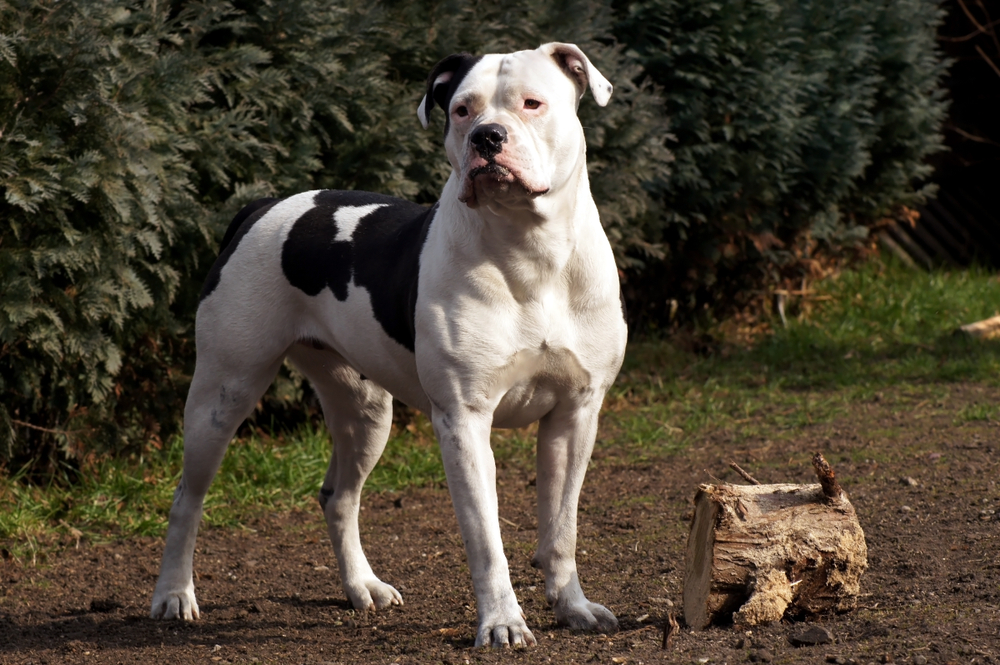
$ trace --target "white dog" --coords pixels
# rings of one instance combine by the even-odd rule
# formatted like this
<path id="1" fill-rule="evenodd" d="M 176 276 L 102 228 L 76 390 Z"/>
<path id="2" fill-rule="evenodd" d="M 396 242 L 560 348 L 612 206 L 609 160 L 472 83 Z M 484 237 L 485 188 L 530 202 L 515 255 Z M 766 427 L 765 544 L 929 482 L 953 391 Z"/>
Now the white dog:
<path id="1" fill-rule="evenodd" d="M 319 495 L 346 593 L 357 610 L 378 609 L 403 602 L 398 592 L 373 574 L 359 540 L 358 515 L 362 485 L 383 451 L 390 429 L 392 396 L 429 414 L 436 432 L 471 571 L 480 616 L 476 645 L 525 645 L 534 643 L 511 584 L 499 526 L 491 427 L 521 427 L 540 420 L 537 448 L 538 548 L 532 563 L 544 572 L 547 598 L 559 623 L 578 629 L 615 630 L 615 615 L 584 597 L 575 568 L 577 502 L 595 439 L 599 410 L 622 362 L 627 334 L 615 261 L 589 189 L 584 134 L 575 111 L 588 83 L 599 106 L 607 103 L 613 88 L 574 44 L 549 43 L 535 50 L 482 56 L 452 55 L 435 66 L 417 114 L 424 128 L 435 105 L 447 113 L 445 147 L 453 170 L 436 205 L 430 208 L 366 192 L 318 191 L 250 204 L 234 218 L 203 290 L 196 321 L 197 364 L 185 409 L 184 471 L 173 502 L 161 571 L 151 604 L 153 618 L 198 618 L 191 564 L 205 495 L 237 426 L 250 414 L 286 357 L 308 378 L 318 394 L 333 441 L 333 455 Z"/>

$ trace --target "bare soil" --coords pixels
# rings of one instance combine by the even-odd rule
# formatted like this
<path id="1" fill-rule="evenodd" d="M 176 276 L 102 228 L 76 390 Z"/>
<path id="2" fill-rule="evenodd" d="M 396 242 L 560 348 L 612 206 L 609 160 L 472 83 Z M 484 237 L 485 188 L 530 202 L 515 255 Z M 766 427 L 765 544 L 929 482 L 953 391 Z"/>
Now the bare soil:
<path id="1" fill-rule="evenodd" d="M 156 622 L 146 617 L 163 544 L 159 539 L 130 539 L 99 545 L 82 542 L 51 553 L 45 564 L 0 560 L 0 663 L 145 663 L 149 662 L 376 663 L 729 663 L 1000 663 L 1000 424 L 993 421 L 961 422 L 955 415 L 971 402 L 998 403 L 1000 389 L 956 384 L 931 386 L 857 405 L 849 415 L 805 428 L 746 438 L 726 429 L 715 430 L 685 452 L 637 463 L 629 451 L 598 447 L 580 502 L 579 567 L 586 592 L 618 614 L 622 630 L 613 636 L 574 633 L 556 626 L 545 603 L 542 576 L 529 565 L 535 538 L 533 460 L 510 463 L 498 469 L 502 526 L 513 582 L 539 646 L 523 651 L 474 649 L 475 605 L 466 561 L 447 489 L 435 488 L 365 496 L 361 535 L 376 572 L 403 592 L 405 606 L 367 616 L 355 615 L 343 596 L 319 510 L 255 518 L 244 530 L 204 529 L 195 562 L 202 619 L 192 623 Z M 692 498 L 699 482 L 742 481 L 725 464 L 734 459 L 763 482 L 813 482 L 809 454 L 822 451 L 835 468 L 857 510 L 867 538 L 870 564 L 858 610 L 846 614 L 804 618 L 749 630 L 729 625 L 693 632 L 682 624 L 667 650 L 662 648 L 663 626 L 670 612 L 680 614 L 685 548 Z M 788 638 L 809 625 L 821 625 L 833 633 L 833 643 L 795 647 Z"/>

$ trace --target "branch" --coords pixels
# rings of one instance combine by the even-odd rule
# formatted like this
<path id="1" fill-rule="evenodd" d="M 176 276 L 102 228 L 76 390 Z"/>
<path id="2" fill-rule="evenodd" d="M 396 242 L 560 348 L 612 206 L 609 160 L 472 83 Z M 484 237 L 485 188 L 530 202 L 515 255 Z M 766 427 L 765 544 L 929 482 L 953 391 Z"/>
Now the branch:
<path id="1" fill-rule="evenodd" d="M 958 4 L 959 4 L 963 11 L 972 23 L 977 29 L 981 33 L 987 33 L 987 28 L 980 24 L 970 11 L 963 0 L 958 0 Z"/>
<path id="2" fill-rule="evenodd" d="M 1000 19 L 990 22 L 973 32 L 961 37 L 939 37 L 938 39 L 942 41 L 955 43 L 967 41 L 976 37 L 982 34 L 990 34 L 994 26 L 1000 25 Z"/>
<path id="3" fill-rule="evenodd" d="M 663 637 L 661 647 L 661 649 L 666 649 L 670 648 L 674 637 L 680 630 L 678 622 L 672 610 L 668 615 L 663 627 Z"/>
<path id="4" fill-rule="evenodd" d="M 760 481 L 757 480 L 747 472 L 734 462 L 730 462 L 729 466 L 739 474 L 742 478 L 748 482 L 753 485 L 761 485 Z"/>
<path id="5" fill-rule="evenodd" d="M 977 51 L 981 56 L 990 66 L 999 77 L 1000 75 L 1000 70 L 994 62 L 990 59 L 979 45 L 976 45 L 975 47 Z"/>
<path id="6" fill-rule="evenodd" d="M 39 426 L 26 422 L 15 419 L 9 420 L 12 424 L 51 434 L 68 436 L 86 431 L 82 429 L 78 430 L 61 430 L 51 429 Z"/>
<path id="7" fill-rule="evenodd" d="M 948 124 L 947 129 L 952 131 L 969 140 L 996 146 L 1000 146 L 1000 144 L 989 139 L 969 133 L 956 126 Z"/>

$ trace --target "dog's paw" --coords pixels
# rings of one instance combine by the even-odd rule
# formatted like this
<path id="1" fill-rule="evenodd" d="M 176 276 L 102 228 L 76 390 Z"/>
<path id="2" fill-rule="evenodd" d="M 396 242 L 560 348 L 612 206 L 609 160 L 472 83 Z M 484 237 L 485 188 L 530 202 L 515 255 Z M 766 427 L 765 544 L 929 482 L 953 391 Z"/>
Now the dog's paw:
<path id="1" fill-rule="evenodd" d="M 575 630 L 592 631 L 607 634 L 615 633 L 618 629 L 618 622 L 615 616 L 605 607 L 599 604 L 590 602 L 584 598 L 575 602 L 557 603 L 554 609 L 557 623 Z"/>
<path id="2" fill-rule="evenodd" d="M 154 595 L 151 607 L 150 618 L 167 620 L 174 619 L 189 621 L 200 618 L 200 613 L 192 584 L 189 588 L 175 591 L 157 591 Z"/>
<path id="3" fill-rule="evenodd" d="M 522 648 L 537 644 L 536 640 L 527 626 L 522 614 L 518 608 L 516 615 L 512 617 L 489 619 L 482 620 L 478 629 L 475 646 L 480 647 L 491 646 L 495 648 L 500 648 L 509 646 Z"/>
<path id="4" fill-rule="evenodd" d="M 393 587 L 382 582 L 377 578 L 372 577 L 344 587 L 346 592 L 355 609 L 362 611 L 380 610 L 393 605 L 403 605 L 403 600 L 400 593 Z"/>

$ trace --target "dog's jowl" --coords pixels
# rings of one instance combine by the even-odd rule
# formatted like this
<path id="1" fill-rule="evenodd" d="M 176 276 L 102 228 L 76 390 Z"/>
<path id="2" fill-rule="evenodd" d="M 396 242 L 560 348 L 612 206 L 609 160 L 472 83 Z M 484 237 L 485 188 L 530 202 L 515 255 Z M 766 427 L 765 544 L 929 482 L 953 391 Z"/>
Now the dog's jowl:
<path id="1" fill-rule="evenodd" d="M 374 574 L 361 547 L 357 522 L 362 485 L 383 451 L 390 429 L 392 396 L 427 413 L 434 425 L 466 550 L 478 607 L 477 645 L 523 645 L 535 643 L 511 585 L 499 527 L 494 461 L 489 440 L 491 427 L 520 427 L 539 420 L 537 451 L 538 547 L 532 562 L 544 572 L 547 598 L 560 624 L 608 632 L 618 625 L 613 613 L 583 596 L 575 565 L 577 502 L 594 442 L 600 405 L 619 368 L 626 340 L 616 265 L 589 189 L 584 134 L 575 111 L 589 86 L 598 105 L 606 105 L 613 88 L 575 45 L 550 43 L 528 52 L 446 58 L 433 69 L 416 115 L 425 127 L 435 107 L 446 113 L 445 149 L 453 170 L 436 205 L 430 208 L 369 192 L 317 191 L 251 203 L 235 217 L 204 287 L 196 319 L 197 365 L 185 408 L 184 472 L 172 506 L 165 552 L 150 611 L 155 618 L 197 619 L 192 563 L 204 497 L 231 439 L 287 358 L 308 378 L 318 394 L 333 441 L 333 453 L 319 496 L 347 596 L 359 611 L 403 603 L 399 592 Z"/>

